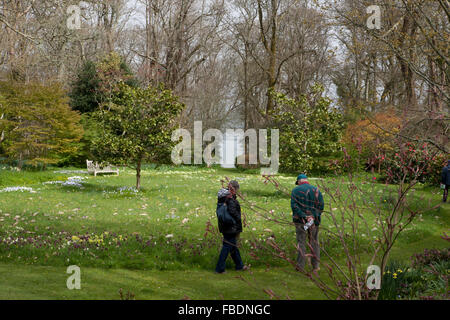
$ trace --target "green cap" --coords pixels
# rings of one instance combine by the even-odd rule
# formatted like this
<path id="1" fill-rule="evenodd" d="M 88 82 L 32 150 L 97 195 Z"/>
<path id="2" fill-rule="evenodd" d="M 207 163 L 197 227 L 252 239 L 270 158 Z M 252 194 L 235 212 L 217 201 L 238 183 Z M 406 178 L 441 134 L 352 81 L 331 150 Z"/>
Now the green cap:
<path id="1" fill-rule="evenodd" d="M 297 181 L 303 179 L 307 179 L 307 176 L 304 174 L 299 174 L 297 178 Z"/>

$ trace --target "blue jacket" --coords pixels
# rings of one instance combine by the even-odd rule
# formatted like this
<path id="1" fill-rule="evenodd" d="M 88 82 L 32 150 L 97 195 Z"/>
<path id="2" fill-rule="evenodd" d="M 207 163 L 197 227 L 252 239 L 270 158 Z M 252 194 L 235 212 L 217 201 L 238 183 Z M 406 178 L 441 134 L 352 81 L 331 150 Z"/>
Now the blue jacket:
<path id="1" fill-rule="evenodd" d="M 447 166 L 443 168 L 442 173 L 442 184 L 449 185 L 450 185 L 450 165 L 447 165 Z"/>
<path id="2" fill-rule="evenodd" d="M 291 207 L 293 214 L 293 221 L 299 223 L 306 223 L 305 217 L 309 215 L 314 216 L 315 220 L 315 225 L 319 225 L 321 221 L 321 215 L 324 208 L 324 204 L 323 197 L 319 189 L 307 183 L 299 185 L 292 190 L 291 199 Z"/>

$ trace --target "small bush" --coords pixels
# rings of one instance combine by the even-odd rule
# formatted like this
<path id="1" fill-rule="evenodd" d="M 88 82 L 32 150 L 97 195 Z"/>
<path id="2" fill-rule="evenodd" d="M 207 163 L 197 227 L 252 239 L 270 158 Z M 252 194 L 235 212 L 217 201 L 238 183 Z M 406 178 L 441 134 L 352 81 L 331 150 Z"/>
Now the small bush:
<path id="1" fill-rule="evenodd" d="M 423 253 L 418 254 L 414 254 L 412 257 L 412 266 L 415 268 L 419 268 L 430 265 L 431 264 L 435 262 L 450 261 L 450 248 L 440 250 L 438 249 L 425 249 Z"/>

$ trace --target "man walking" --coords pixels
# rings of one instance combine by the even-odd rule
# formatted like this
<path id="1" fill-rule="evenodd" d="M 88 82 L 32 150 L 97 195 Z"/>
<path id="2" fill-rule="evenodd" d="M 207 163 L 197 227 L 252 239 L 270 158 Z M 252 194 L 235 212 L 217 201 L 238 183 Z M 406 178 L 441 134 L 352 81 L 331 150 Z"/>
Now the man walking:
<path id="1" fill-rule="evenodd" d="M 238 271 L 246 269 L 242 261 L 238 247 L 238 241 L 241 231 L 242 233 L 241 208 L 237 199 L 236 194 L 239 189 L 239 184 L 236 180 L 229 181 L 228 189 L 221 189 L 218 193 L 218 201 L 217 206 L 226 205 L 230 216 L 234 219 L 235 223 L 231 225 L 223 225 L 219 220 L 219 230 L 223 235 L 223 244 L 215 271 L 217 273 L 224 273 L 225 271 L 226 260 L 229 253 L 235 264 L 235 269 Z"/>
<path id="2" fill-rule="evenodd" d="M 443 202 L 445 202 L 447 201 L 448 193 L 450 186 L 450 160 L 448 160 L 447 166 L 443 168 L 442 173 L 442 180 L 441 182 L 444 186 Z"/>
<path id="3" fill-rule="evenodd" d="M 310 185 L 305 174 L 301 174 L 297 177 L 296 186 L 292 191 L 291 198 L 291 207 L 293 214 L 293 219 L 296 229 L 296 235 L 298 247 L 297 266 L 297 270 L 301 271 L 305 271 L 306 245 L 306 237 L 308 236 L 309 244 L 312 249 L 312 256 L 311 261 L 314 273 L 321 269 L 319 268 L 320 256 L 320 249 L 318 239 L 319 227 L 321 220 L 321 214 L 324 208 L 324 203 L 322 195 L 318 188 Z M 312 221 L 312 225 L 306 230 L 304 228 L 307 223 Z"/>

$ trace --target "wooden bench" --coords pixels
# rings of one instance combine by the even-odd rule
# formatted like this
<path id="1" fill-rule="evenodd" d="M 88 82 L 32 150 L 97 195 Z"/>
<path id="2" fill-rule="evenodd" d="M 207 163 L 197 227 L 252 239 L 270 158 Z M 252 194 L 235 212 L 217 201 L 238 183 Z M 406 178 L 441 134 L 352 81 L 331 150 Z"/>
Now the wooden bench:
<path id="1" fill-rule="evenodd" d="M 118 176 L 119 174 L 119 169 L 111 166 L 112 165 L 106 164 L 108 165 L 99 165 L 97 162 L 93 163 L 93 161 L 87 160 L 87 169 L 89 174 L 91 174 L 93 173 L 95 177 L 97 174 L 98 173 L 116 173 Z"/>

